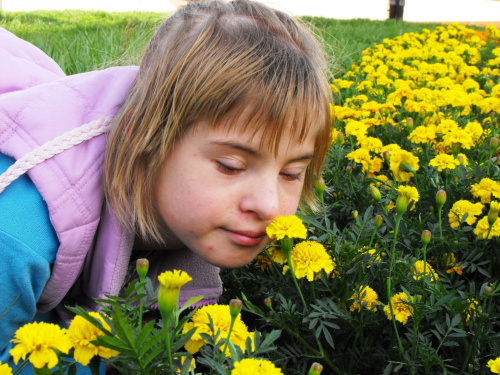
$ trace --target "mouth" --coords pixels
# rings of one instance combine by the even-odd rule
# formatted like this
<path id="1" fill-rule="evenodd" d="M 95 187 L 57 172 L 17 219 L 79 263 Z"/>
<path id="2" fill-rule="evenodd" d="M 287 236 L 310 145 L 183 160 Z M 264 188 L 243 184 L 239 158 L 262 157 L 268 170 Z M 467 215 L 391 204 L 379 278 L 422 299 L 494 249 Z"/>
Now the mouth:
<path id="1" fill-rule="evenodd" d="M 220 228 L 230 237 L 231 241 L 241 246 L 253 247 L 259 245 L 264 242 L 267 237 L 266 232 L 246 231 L 233 230 L 225 228 Z"/>

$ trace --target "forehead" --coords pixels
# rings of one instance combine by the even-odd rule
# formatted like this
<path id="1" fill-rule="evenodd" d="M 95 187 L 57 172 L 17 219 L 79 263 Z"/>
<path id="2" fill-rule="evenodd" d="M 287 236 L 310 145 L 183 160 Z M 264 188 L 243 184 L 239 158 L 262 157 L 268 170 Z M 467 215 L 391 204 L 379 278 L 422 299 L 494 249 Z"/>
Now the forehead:
<path id="1" fill-rule="evenodd" d="M 192 129 L 194 133 L 201 132 L 208 136 L 222 140 L 229 139 L 250 144 L 257 150 L 273 152 L 276 155 L 283 152 L 287 153 L 289 149 L 299 146 L 306 145 L 314 148 L 318 134 L 318 128 L 305 122 L 299 123 L 300 119 L 295 118 L 288 116 L 282 121 L 278 123 L 269 121 L 269 118 L 258 111 L 254 110 L 252 106 L 248 106 L 242 110 L 236 110 L 218 119 L 213 119 L 205 118 L 193 124 Z"/>

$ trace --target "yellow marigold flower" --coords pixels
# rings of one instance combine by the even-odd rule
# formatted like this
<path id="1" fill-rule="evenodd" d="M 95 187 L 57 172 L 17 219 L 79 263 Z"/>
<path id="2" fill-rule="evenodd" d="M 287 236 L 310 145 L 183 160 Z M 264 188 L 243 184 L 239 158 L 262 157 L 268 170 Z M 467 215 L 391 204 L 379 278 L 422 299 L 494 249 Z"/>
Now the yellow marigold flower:
<path id="1" fill-rule="evenodd" d="M 97 346 L 91 343 L 91 342 L 96 340 L 98 336 L 105 336 L 104 332 L 99 329 L 84 318 L 80 316 L 75 316 L 70 325 L 67 331 L 68 338 L 74 347 L 74 357 L 75 361 L 85 366 L 89 364 L 91 359 L 95 356 L 99 356 L 103 358 L 109 358 L 119 355 L 117 351 L 107 348 L 101 346 Z M 104 318 L 97 312 L 90 312 L 89 315 L 100 321 L 104 328 L 109 331 L 110 327 Z"/>
<path id="2" fill-rule="evenodd" d="M 160 284 L 160 288 L 158 298 L 158 307 L 164 319 L 171 314 L 178 305 L 180 292 L 181 287 L 193 279 L 185 272 L 178 270 L 174 270 L 172 271 L 165 271 L 157 277 Z"/>
<path id="3" fill-rule="evenodd" d="M 429 143 L 435 140 L 436 136 L 434 127 L 421 126 L 417 126 L 411 133 L 408 137 L 412 143 L 417 144 L 424 144 Z"/>
<path id="4" fill-rule="evenodd" d="M 456 258 L 454 253 L 445 253 L 444 252 L 443 257 L 445 261 L 445 266 L 449 268 L 446 271 L 447 274 L 451 274 L 451 273 L 455 272 L 460 275 L 464 274 L 463 273 L 461 265 L 457 265 L 456 262 Z"/>
<path id="5" fill-rule="evenodd" d="M 436 133 L 441 134 L 446 134 L 451 133 L 458 130 L 459 128 L 458 124 L 453 120 L 449 119 L 443 119 L 436 128 Z"/>
<path id="6" fill-rule="evenodd" d="M 444 170 L 447 169 L 453 170 L 461 163 L 456 159 L 455 159 L 453 155 L 443 154 L 439 154 L 441 155 L 438 155 L 429 162 L 429 166 L 436 167 L 440 173 Z"/>
<path id="7" fill-rule="evenodd" d="M 358 140 L 358 145 L 359 143 L 360 147 L 369 151 L 379 153 L 381 150 L 383 146 L 382 142 L 380 139 L 373 137 L 365 137 L 360 140 Z"/>
<path id="8" fill-rule="evenodd" d="M 159 275 L 158 278 L 160 286 L 171 289 L 180 289 L 184 285 L 192 280 L 192 279 L 187 273 L 180 270 L 175 270 L 171 271 L 166 271 Z"/>
<path id="9" fill-rule="evenodd" d="M 413 297 L 409 300 L 407 295 L 403 292 L 391 296 L 391 301 L 393 309 L 394 317 L 395 319 L 403 324 L 407 323 L 408 319 L 413 313 L 413 308 L 406 303 L 413 302 Z M 383 309 L 388 319 L 391 320 L 391 315 L 390 306 L 388 303 Z"/>
<path id="10" fill-rule="evenodd" d="M 351 152 L 346 155 L 346 158 L 353 161 L 358 164 L 361 164 L 368 163 L 371 158 L 369 151 L 365 148 L 360 148 Z"/>
<path id="11" fill-rule="evenodd" d="M 246 358 L 234 364 L 234 368 L 231 372 L 231 375 L 283 375 L 282 370 L 278 368 L 271 362 L 266 360 L 260 359 L 250 358 Z"/>
<path id="12" fill-rule="evenodd" d="M 405 150 L 396 151 L 390 152 L 390 168 L 393 174 L 396 181 L 400 182 L 409 181 L 410 179 L 419 168 L 418 164 L 419 160 L 416 156 L 409 152 Z"/>
<path id="13" fill-rule="evenodd" d="M 226 339 L 228 334 L 231 322 L 230 308 L 229 305 L 223 305 L 215 304 L 213 305 L 206 305 L 196 310 L 192 317 L 183 327 L 182 334 L 186 333 L 194 328 L 196 329 L 193 335 L 188 342 L 184 346 L 187 351 L 192 354 L 196 353 L 206 342 L 200 334 L 204 333 L 214 337 L 209 327 L 209 315 L 213 321 L 214 333 L 220 332 L 217 342 L 221 339 Z M 241 319 L 241 315 L 237 315 L 231 334 L 230 340 L 234 345 L 239 346 L 244 353 L 246 349 L 246 342 L 247 337 L 253 338 L 247 327 Z"/>
<path id="14" fill-rule="evenodd" d="M 373 177 L 375 181 L 375 182 L 370 184 L 370 186 L 375 185 L 375 186 L 379 186 L 383 188 L 390 189 L 391 187 L 391 182 L 387 176 L 385 175 L 380 174 Z"/>
<path id="15" fill-rule="evenodd" d="M 490 203 L 492 194 L 495 198 L 500 198 L 500 183 L 494 181 L 488 178 L 484 178 L 477 184 L 473 184 L 471 188 L 471 192 L 474 197 L 480 198 L 482 203 Z"/>
<path id="16" fill-rule="evenodd" d="M 6 364 L 2 364 L 0 361 L 0 375 L 12 375 L 12 369 Z"/>
<path id="17" fill-rule="evenodd" d="M 473 317 L 479 317 L 482 311 L 481 307 L 476 299 L 472 298 L 469 298 L 468 301 L 470 303 L 466 311 L 466 322 L 467 322 Z"/>
<path id="18" fill-rule="evenodd" d="M 466 149 L 470 149 L 474 144 L 473 140 L 470 134 L 463 129 L 458 129 L 454 131 L 449 133 L 448 133 L 443 136 L 443 146 L 452 148 L 453 144 L 458 144 L 462 148 Z"/>
<path id="19" fill-rule="evenodd" d="M 497 220 L 492 226 L 490 232 L 490 227 L 488 221 L 488 217 L 486 216 L 479 220 L 473 232 L 475 233 L 479 240 L 480 239 L 485 239 L 489 231 L 489 233 L 488 239 L 492 239 L 491 238 L 496 236 L 500 236 L 500 220 Z"/>
<path id="20" fill-rule="evenodd" d="M 381 151 L 381 155 L 382 154 L 386 151 L 388 151 L 390 155 L 392 155 L 397 152 L 402 150 L 400 146 L 397 144 L 390 144 L 385 146 L 384 146 Z"/>
<path id="21" fill-rule="evenodd" d="M 348 121 L 345 127 L 345 132 L 346 136 L 355 136 L 358 140 L 365 137 L 366 136 L 368 127 L 363 122 L 354 120 L 349 120 L 351 121 Z"/>
<path id="22" fill-rule="evenodd" d="M 58 358 L 55 350 L 67 354 L 72 347 L 65 330 L 57 325 L 43 322 L 27 323 L 16 331 L 14 339 L 10 340 L 16 345 L 9 352 L 13 359 L 16 366 L 21 358 L 24 360 L 29 353 L 29 360 L 35 368 L 41 369 L 46 365 L 50 370 L 58 364 Z"/>
<path id="23" fill-rule="evenodd" d="M 278 247 L 271 247 L 267 249 L 267 252 L 271 259 L 273 261 L 280 264 L 284 264 L 286 261 L 286 255 L 282 249 Z"/>
<path id="24" fill-rule="evenodd" d="M 428 263 L 421 260 L 418 260 L 413 264 L 412 269 L 412 275 L 415 280 L 419 280 L 424 277 L 429 279 L 430 282 L 434 283 L 439 279 L 438 275 L 434 270 Z M 424 271 L 424 266 L 425 268 L 425 274 Z"/>
<path id="25" fill-rule="evenodd" d="M 307 277 L 307 280 L 311 282 L 320 277 L 321 277 L 321 271 L 324 270 L 328 276 L 335 268 L 335 264 L 330 256 L 326 251 L 322 244 L 314 241 L 304 241 L 295 245 L 291 253 L 291 259 L 294 272 L 297 279 Z M 288 267 L 284 267 L 283 273 L 288 272 Z"/>
<path id="26" fill-rule="evenodd" d="M 355 300 L 353 304 L 351 305 L 350 310 L 352 312 L 356 310 L 360 312 L 362 306 L 372 311 L 377 311 L 377 305 L 379 305 L 378 299 L 378 295 L 371 287 L 367 286 L 360 286 L 357 290 L 349 299 L 351 300 Z"/>
<path id="27" fill-rule="evenodd" d="M 293 238 L 298 238 L 305 239 L 307 235 L 307 229 L 304 225 L 301 219 L 294 215 L 288 215 L 286 216 L 281 216 L 276 218 L 267 226 L 266 230 L 268 237 L 274 240 L 280 240 L 286 237 Z"/>
<path id="28" fill-rule="evenodd" d="M 471 134 L 473 140 L 476 141 L 481 137 L 483 133 L 483 129 L 481 125 L 478 121 L 475 120 L 470 122 L 465 126 L 465 131 L 466 131 L 470 134 Z"/>
<path id="29" fill-rule="evenodd" d="M 413 200 L 413 207 L 414 209 L 415 205 L 419 200 L 419 194 L 418 190 L 414 187 L 412 186 L 408 186 L 402 185 L 398 187 L 397 191 L 399 196 L 403 196 L 407 198 L 408 204 L 410 204 Z"/>
<path id="30" fill-rule="evenodd" d="M 476 216 L 482 214 L 483 204 L 479 203 L 473 203 L 469 201 L 465 200 L 460 200 L 454 203 L 448 214 L 449 222 L 451 227 L 454 228 L 460 227 L 459 226 L 463 216 L 467 213 L 468 215 L 465 221 L 467 224 L 471 225 L 475 223 L 477 219 Z"/>
<path id="31" fill-rule="evenodd" d="M 500 357 L 497 357 L 499 358 L 489 360 L 487 364 L 487 366 L 490 370 L 493 374 L 494 373 L 500 374 Z"/>

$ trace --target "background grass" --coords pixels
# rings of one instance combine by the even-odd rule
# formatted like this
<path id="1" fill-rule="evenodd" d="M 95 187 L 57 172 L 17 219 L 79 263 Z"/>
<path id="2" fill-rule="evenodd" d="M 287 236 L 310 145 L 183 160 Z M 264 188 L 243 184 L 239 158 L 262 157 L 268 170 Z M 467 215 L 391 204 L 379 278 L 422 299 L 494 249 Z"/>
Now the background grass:
<path id="1" fill-rule="evenodd" d="M 0 26 L 39 47 L 55 60 L 68 75 L 114 65 L 138 64 L 147 43 L 156 28 L 168 15 L 163 13 L 133 12 L 115 13 L 71 10 L 67 11 L 0 12 Z M 359 60 L 364 49 L 380 42 L 385 38 L 392 38 L 407 32 L 419 32 L 426 28 L 434 29 L 438 24 L 424 24 L 390 20 L 382 21 L 375 21 L 364 19 L 340 20 L 317 17 L 304 17 L 303 20 L 313 28 L 325 41 L 326 49 L 332 57 L 332 72 L 336 73 L 348 70 L 352 63 Z"/>

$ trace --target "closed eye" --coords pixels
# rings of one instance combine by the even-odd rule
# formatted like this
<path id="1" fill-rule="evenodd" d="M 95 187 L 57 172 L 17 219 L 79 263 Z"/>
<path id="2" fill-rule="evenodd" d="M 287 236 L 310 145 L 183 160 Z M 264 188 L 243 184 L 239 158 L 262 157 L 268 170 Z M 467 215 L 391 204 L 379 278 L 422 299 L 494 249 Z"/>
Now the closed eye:
<path id="1" fill-rule="evenodd" d="M 223 163 L 219 161 L 215 161 L 217 170 L 225 174 L 230 175 L 236 174 L 244 171 L 244 169 L 233 167 Z"/>
<path id="2" fill-rule="evenodd" d="M 286 180 L 293 181 L 301 181 L 303 178 L 303 174 L 301 173 L 294 174 L 286 173 L 282 172 L 281 174 Z"/>

